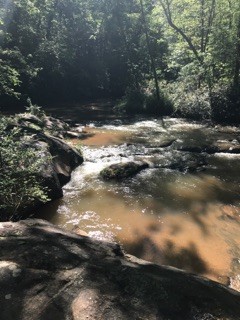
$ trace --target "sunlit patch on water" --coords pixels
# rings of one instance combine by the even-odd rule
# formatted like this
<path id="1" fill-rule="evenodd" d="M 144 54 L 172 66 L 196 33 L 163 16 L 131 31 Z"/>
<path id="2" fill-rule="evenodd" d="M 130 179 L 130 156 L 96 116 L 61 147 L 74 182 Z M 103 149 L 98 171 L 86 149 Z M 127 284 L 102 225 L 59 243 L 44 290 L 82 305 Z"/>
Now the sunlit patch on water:
<path id="1" fill-rule="evenodd" d="M 110 241 L 116 241 L 115 233 L 114 230 L 117 231 L 121 230 L 121 227 L 111 222 L 111 218 L 106 218 L 105 220 L 101 219 L 100 215 L 95 212 L 91 211 L 87 211 L 82 213 L 78 214 L 76 218 L 68 220 L 66 223 L 66 227 L 71 226 L 69 227 L 76 226 L 81 226 L 81 228 L 85 230 L 89 236 L 98 240 Z"/>
<path id="2" fill-rule="evenodd" d="M 202 129 L 206 128 L 206 126 L 201 124 L 191 123 L 187 123 L 183 121 L 181 122 L 179 121 L 178 123 L 171 125 L 171 131 L 183 132 L 192 130 L 197 129 Z"/>
<path id="3" fill-rule="evenodd" d="M 205 125 L 189 122 L 182 119 L 164 119 L 165 129 L 160 120 L 139 121 L 129 125 L 120 123 L 90 129 L 95 131 L 95 140 L 85 140 L 83 150 L 85 160 L 84 164 L 75 170 L 70 181 L 64 188 L 64 198 L 46 206 L 44 216 L 51 221 L 70 230 L 77 226 L 96 239 L 119 242 L 127 252 L 147 260 L 180 268 L 203 275 L 223 283 L 229 283 L 229 277 L 240 275 L 240 178 L 239 165 L 240 155 L 224 153 L 214 154 L 202 154 L 178 151 L 175 147 L 182 144 L 197 146 L 223 139 L 233 140 L 235 131 L 228 128 L 227 132 Z M 105 182 L 98 176 L 101 170 L 113 163 L 147 159 L 153 167 L 143 171 L 136 176 L 119 182 Z M 204 172 L 191 173 L 184 167 L 196 161 L 204 162 Z M 158 146 L 166 139 L 173 139 L 174 143 L 164 149 Z"/>
<path id="4" fill-rule="evenodd" d="M 124 128 L 120 128 L 117 130 L 112 130 L 111 127 L 105 128 L 85 127 L 85 132 L 89 135 L 86 135 L 86 138 L 82 140 L 82 144 L 84 145 L 91 146 L 96 146 L 120 144 L 127 140 L 129 138 L 130 134 L 127 130 L 124 130 Z"/>

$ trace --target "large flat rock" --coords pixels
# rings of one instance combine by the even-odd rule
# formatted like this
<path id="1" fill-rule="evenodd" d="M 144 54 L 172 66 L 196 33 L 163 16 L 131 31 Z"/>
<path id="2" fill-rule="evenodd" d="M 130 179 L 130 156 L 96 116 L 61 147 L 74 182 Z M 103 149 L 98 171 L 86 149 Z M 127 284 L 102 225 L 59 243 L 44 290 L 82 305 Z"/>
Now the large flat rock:
<path id="1" fill-rule="evenodd" d="M 154 319 L 158 320 L 187 319 L 197 320 L 210 319 L 240 319 L 240 294 L 215 282 L 172 268 L 152 264 L 124 254 L 118 245 L 94 240 L 88 237 L 66 232 L 42 220 L 27 220 L 15 223 L 9 222 L 0 224 L 0 304 L 0 319 L 9 320 L 79 320 L 92 319 L 115 320 Z"/>

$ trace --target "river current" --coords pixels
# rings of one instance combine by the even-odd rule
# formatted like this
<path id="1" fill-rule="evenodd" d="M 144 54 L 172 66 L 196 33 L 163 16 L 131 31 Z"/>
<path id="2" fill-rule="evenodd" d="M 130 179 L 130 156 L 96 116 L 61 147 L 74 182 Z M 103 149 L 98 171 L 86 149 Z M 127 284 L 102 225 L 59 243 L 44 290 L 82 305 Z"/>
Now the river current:
<path id="1" fill-rule="evenodd" d="M 147 119 L 124 120 L 108 119 L 101 120 L 92 118 L 84 121 L 84 130 L 90 134 L 85 140 L 70 140 L 73 145 L 81 144 L 85 162 L 73 172 L 71 181 L 64 187 L 64 197 L 46 206 L 41 216 L 58 225 L 70 230 L 79 228 L 95 239 L 119 242 L 125 251 L 140 258 L 159 263 L 176 267 L 205 276 L 226 284 L 230 284 L 231 279 L 238 279 L 240 270 L 240 153 L 231 146 L 238 146 L 240 137 L 240 129 L 236 127 L 213 126 L 209 124 L 174 118 L 158 119 L 151 118 Z M 99 175 L 101 170 L 113 163 L 126 162 L 132 160 L 144 160 L 149 162 L 150 167 L 133 177 L 120 181 L 103 181 Z M 207 147 L 216 144 L 225 145 L 230 142 L 230 149 L 219 152 L 208 152 Z"/>

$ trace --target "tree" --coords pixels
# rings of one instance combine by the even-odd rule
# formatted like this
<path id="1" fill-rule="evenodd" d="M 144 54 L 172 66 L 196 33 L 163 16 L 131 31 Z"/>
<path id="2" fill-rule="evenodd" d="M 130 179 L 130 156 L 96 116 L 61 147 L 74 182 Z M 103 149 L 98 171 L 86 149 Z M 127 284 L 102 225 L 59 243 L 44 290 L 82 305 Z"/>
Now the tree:
<path id="1" fill-rule="evenodd" d="M 152 53 L 150 40 L 148 28 L 143 2 L 143 0 L 140 0 L 141 10 L 142 18 L 146 40 L 148 53 L 150 58 L 152 71 L 154 79 L 155 85 L 156 94 L 158 106 L 160 107 L 161 100 L 160 95 L 160 91 L 157 74 L 154 56 L 153 55 Z"/>

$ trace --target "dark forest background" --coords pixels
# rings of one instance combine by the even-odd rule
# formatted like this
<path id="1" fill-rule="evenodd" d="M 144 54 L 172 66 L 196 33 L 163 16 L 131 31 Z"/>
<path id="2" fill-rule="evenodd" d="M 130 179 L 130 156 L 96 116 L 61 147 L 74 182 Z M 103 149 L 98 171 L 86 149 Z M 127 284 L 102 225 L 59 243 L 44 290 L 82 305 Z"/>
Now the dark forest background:
<path id="1" fill-rule="evenodd" d="M 84 100 L 104 98 L 121 99 L 117 106 L 131 112 L 144 112 L 163 114 L 173 113 L 201 119 L 210 118 L 235 122 L 239 120 L 240 28 L 240 4 L 238 0 L 126 0 L 0 0 L 0 107 L 24 105 L 29 97 L 34 103 L 43 105 L 79 103 Z"/>

